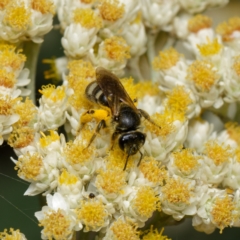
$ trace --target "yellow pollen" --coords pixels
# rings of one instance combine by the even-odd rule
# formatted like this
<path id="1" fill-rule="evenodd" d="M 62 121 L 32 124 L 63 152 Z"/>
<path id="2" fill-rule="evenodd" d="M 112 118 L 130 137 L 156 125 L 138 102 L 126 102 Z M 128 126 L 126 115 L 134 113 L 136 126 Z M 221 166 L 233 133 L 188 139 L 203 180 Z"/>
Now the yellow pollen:
<path id="1" fill-rule="evenodd" d="M 184 86 L 177 86 L 171 90 L 172 91 L 168 93 L 167 96 L 168 97 L 166 105 L 173 111 L 180 112 L 178 113 L 186 114 L 189 105 L 192 104 L 192 100 L 189 95 L 189 93 L 185 90 Z"/>
<path id="2" fill-rule="evenodd" d="M 103 19 L 112 22 L 116 21 L 121 18 L 122 18 L 125 12 L 125 5 L 119 3 L 119 0 L 103 0 L 100 6 L 99 5 L 99 10 L 101 15 Z"/>
<path id="3" fill-rule="evenodd" d="M 165 167 L 164 166 L 160 167 L 159 165 L 159 161 L 158 161 L 151 157 L 144 157 L 139 167 L 139 169 L 147 180 L 156 184 L 157 182 L 161 187 L 165 183 L 168 177 L 167 175 L 168 173 Z"/>
<path id="4" fill-rule="evenodd" d="M 136 99 L 138 93 L 136 87 L 136 85 L 134 83 L 134 79 L 131 77 L 127 78 L 121 78 L 120 80 L 124 87 L 131 99 Z"/>
<path id="5" fill-rule="evenodd" d="M 159 229 L 153 229 L 153 228 L 152 224 L 149 231 L 145 231 L 147 232 L 143 234 L 145 234 L 142 238 L 142 240 L 172 240 L 166 236 L 164 236 L 162 235 L 164 230 L 164 229 L 163 227 L 159 233 L 158 230 Z"/>
<path id="6" fill-rule="evenodd" d="M 114 240 L 140 240 L 139 236 L 139 232 L 137 230 L 137 226 L 134 226 L 133 224 L 126 222 L 119 218 L 118 220 L 114 222 L 110 228 L 112 231 L 114 235 Z"/>
<path id="7" fill-rule="evenodd" d="M 195 16 L 190 19 L 189 18 L 188 25 L 188 30 L 191 32 L 196 33 L 201 30 L 206 28 L 210 28 L 212 24 L 212 22 L 211 18 L 208 17 L 200 14 L 199 14 Z"/>
<path id="8" fill-rule="evenodd" d="M 163 199 L 171 203 L 176 204 L 188 204 L 190 203 L 191 193 L 192 189 L 190 188 L 189 183 L 184 182 L 184 181 L 179 178 L 177 179 L 172 178 L 167 181 L 166 185 L 162 187 Z"/>
<path id="9" fill-rule="evenodd" d="M 59 141 L 60 137 L 57 132 L 53 131 L 54 130 L 49 130 L 49 135 L 46 136 L 42 131 L 41 133 L 42 137 L 39 140 L 41 147 L 43 147 L 43 148 L 48 146 L 52 143 L 56 141 Z"/>
<path id="10" fill-rule="evenodd" d="M 225 124 L 225 129 L 226 127 L 227 132 L 232 140 L 236 141 L 239 146 L 240 146 L 240 125 L 236 122 L 229 122 Z"/>
<path id="11" fill-rule="evenodd" d="M 49 79 L 55 80 L 56 82 L 60 82 L 61 80 L 61 78 L 59 74 L 58 73 L 57 67 L 56 65 L 56 61 L 55 57 L 52 57 L 52 59 L 44 59 L 43 58 L 42 63 L 47 64 L 49 65 L 50 69 L 45 71 L 44 72 L 44 78 L 48 80 Z"/>
<path id="12" fill-rule="evenodd" d="M 224 22 L 218 25 L 216 29 L 216 32 L 222 36 L 223 41 L 227 42 L 232 40 L 233 39 L 232 34 L 235 31 L 240 31 L 240 17 L 233 17 L 228 20 L 228 22 Z"/>
<path id="13" fill-rule="evenodd" d="M 7 116 L 13 114 L 13 108 L 16 103 L 19 99 L 12 99 L 8 96 L 4 97 L 6 98 L 1 98 L 1 94 L 0 96 L 0 115 L 4 115 Z"/>
<path id="14" fill-rule="evenodd" d="M 152 65 L 154 70 L 167 70 L 176 65 L 177 63 L 183 55 L 178 52 L 173 48 L 172 47 L 170 48 L 159 52 L 159 56 L 154 58 Z"/>
<path id="15" fill-rule="evenodd" d="M 0 42 L 0 66 L 2 67 L 11 68 L 14 70 L 20 70 L 22 66 L 26 60 L 26 56 L 23 54 L 21 54 L 22 50 L 23 49 L 16 50 L 16 46 L 12 44 L 8 44 L 3 42 Z"/>
<path id="16" fill-rule="evenodd" d="M 55 13 L 54 7 L 54 3 L 50 0 L 32 0 L 31 5 L 32 9 L 33 9 L 44 14 L 50 13 L 53 14 Z"/>
<path id="17" fill-rule="evenodd" d="M 0 5 L 0 10 L 2 10 L 8 5 L 11 0 L 1 0 Z"/>
<path id="18" fill-rule="evenodd" d="M 86 149 L 86 144 L 79 140 L 77 140 L 73 142 L 69 141 L 64 149 L 64 154 L 66 158 L 66 161 L 72 165 L 78 164 L 85 165 L 83 164 L 91 160 L 94 153 L 94 148 L 92 145 L 90 146 Z M 86 139 L 87 145 L 90 139 Z"/>
<path id="19" fill-rule="evenodd" d="M 135 198 L 134 199 L 132 205 L 133 203 L 133 209 L 138 212 L 141 217 L 145 217 L 150 218 L 152 215 L 155 210 L 161 211 L 160 199 L 156 196 L 157 194 L 156 193 L 151 187 L 147 186 L 142 186 L 138 191 Z"/>
<path id="20" fill-rule="evenodd" d="M 0 69 L 0 86 L 2 86 L 6 88 L 13 88 L 16 82 L 15 75 L 13 72 L 8 72 L 4 69 Z"/>
<path id="21" fill-rule="evenodd" d="M 18 122 L 16 124 L 19 126 L 24 126 L 28 125 L 28 124 L 33 122 L 37 113 L 37 111 L 36 107 L 33 102 L 29 98 L 25 98 L 25 102 L 18 102 L 14 107 L 14 112 L 20 116 L 20 118 Z"/>
<path id="22" fill-rule="evenodd" d="M 176 121 L 184 122 L 185 121 L 185 117 L 184 114 L 177 112 L 173 111 L 170 109 L 164 109 L 166 110 L 162 113 L 161 114 L 157 113 L 151 116 L 152 120 L 158 125 L 156 126 L 146 121 L 144 123 L 147 129 L 158 136 L 164 137 L 164 138 L 168 136 L 170 134 L 174 132 L 176 128 L 175 127 L 173 123 Z"/>
<path id="23" fill-rule="evenodd" d="M 220 144 L 215 141 L 213 141 L 209 140 L 209 141 L 205 143 L 205 149 L 204 153 L 214 162 L 214 164 L 218 166 L 224 163 L 229 162 L 231 157 L 233 157 L 233 152 L 232 154 L 231 148 L 229 145 L 227 146 L 222 145 L 224 144 Z"/>
<path id="24" fill-rule="evenodd" d="M 191 149 L 182 149 L 182 150 L 178 152 L 174 152 L 172 155 L 174 159 L 174 164 L 183 174 L 187 175 L 191 173 L 191 172 L 196 170 L 199 166 L 199 162 L 197 161 L 201 158 L 198 156 L 196 156 L 192 153 Z"/>
<path id="25" fill-rule="evenodd" d="M 104 109 L 99 109 L 95 110 L 90 110 L 85 113 L 81 115 L 80 122 L 84 124 L 85 123 L 87 123 L 93 120 L 94 119 L 98 121 L 96 122 L 98 122 L 102 120 L 108 121 L 111 120 L 110 112 Z"/>
<path id="26" fill-rule="evenodd" d="M 227 227 L 237 220 L 237 216 L 236 211 L 237 211 L 236 207 L 233 202 L 231 198 L 227 194 L 223 197 L 219 197 L 215 199 L 213 208 L 212 209 L 211 213 L 213 221 L 213 223 L 217 225 L 217 226 L 220 230 L 220 232 L 221 234 L 223 230 L 226 226 Z"/>
<path id="27" fill-rule="evenodd" d="M 239 78 L 240 76 L 240 55 L 239 55 L 235 57 L 234 60 L 233 68 L 234 70 L 238 76 Z"/>
<path id="28" fill-rule="evenodd" d="M 10 135 L 8 139 L 8 143 L 11 147 L 16 148 L 22 148 L 28 146 L 32 141 L 33 143 L 34 137 L 34 131 L 33 129 L 29 127 L 25 127 L 19 126 L 19 128 L 14 128 L 14 129 Z"/>
<path id="29" fill-rule="evenodd" d="M 214 66 L 211 62 L 203 60 L 196 60 L 189 66 L 188 71 L 187 79 L 194 81 L 195 84 L 198 89 L 203 92 L 210 91 L 211 88 L 216 82 L 219 78 L 219 76 L 214 68 Z"/>
<path id="30" fill-rule="evenodd" d="M 61 185 L 65 184 L 63 185 L 69 185 L 76 184 L 78 180 L 78 179 L 75 175 L 71 174 L 65 169 L 64 168 L 61 174 L 58 179 L 58 181 Z"/>
<path id="31" fill-rule="evenodd" d="M 135 86 L 136 91 L 135 89 L 136 93 L 137 91 L 137 98 L 142 98 L 147 95 L 154 96 L 159 96 L 160 94 L 160 90 L 157 84 L 152 82 L 153 81 L 140 81 L 142 82 L 138 82 Z"/>
<path id="32" fill-rule="evenodd" d="M 40 171 L 43 165 L 43 161 L 42 157 L 38 152 L 31 154 L 28 152 L 24 155 L 19 157 L 17 164 L 16 162 L 15 170 L 18 170 L 18 175 L 19 177 L 23 177 L 28 180 L 36 180 L 40 173 Z"/>
<path id="33" fill-rule="evenodd" d="M 95 79 L 96 77 L 95 69 L 91 63 L 92 62 L 81 60 L 72 60 L 70 61 L 69 61 L 67 66 L 69 70 L 69 75 L 71 76 L 75 76 L 76 78 L 91 79 Z"/>
<path id="34" fill-rule="evenodd" d="M 94 229 L 101 227 L 105 224 L 106 219 L 108 215 L 107 211 L 104 205 L 101 201 L 97 200 L 92 200 L 94 201 L 82 201 L 81 204 L 81 208 L 77 210 L 77 215 L 78 219 L 86 226 L 85 228 L 87 232 L 93 228 L 96 228 Z"/>
<path id="35" fill-rule="evenodd" d="M 89 4 L 95 1 L 96 0 L 80 0 L 82 3 Z"/>
<path id="36" fill-rule="evenodd" d="M 215 38 L 211 43 L 209 39 L 208 38 L 208 43 L 200 45 L 197 45 L 197 46 L 199 50 L 201 55 L 205 57 L 214 55 L 219 54 L 223 47 L 223 45 L 219 43 L 217 38 Z"/>
<path id="37" fill-rule="evenodd" d="M 126 59 L 130 58 L 130 48 L 127 44 L 125 40 L 121 37 L 114 36 L 114 37 L 109 38 L 104 41 L 105 46 L 105 50 L 107 54 L 108 58 L 112 59 L 116 61 L 121 62 L 125 60 Z"/>
<path id="38" fill-rule="evenodd" d="M 24 4 L 24 2 L 18 1 L 12 1 L 11 3 L 6 6 L 5 11 L 6 11 L 3 20 L 4 23 L 7 24 L 14 29 L 15 29 L 18 31 L 26 30 L 31 24 L 31 14 L 30 9 L 26 8 Z"/>
<path id="39" fill-rule="evenodd" d="M 127 154 L 120 149 L 117 143 L 118 142 L 115 142 L 113 148 L 109 153 L 106 159 L 107 159 L 107 168 L 112 169 L 116 168 L 120 168 L 122 170 L 124 167 L 127 156 Z M 127 167 L 127 169 L 129 169 L 133 166 L 134 162 L 134 159 L 131 155 L 128 160 Z"/>
<path id="40" fill-rule="evenodd" d="M 96 14 L 92 9 L 88 8 L 78 8 L 74 10 L 73 15 L 73 20 L 75 23 L 79 23 L 82 26 L 88 29 L 91 28 L 101 28 L 102 26 L 102 21 L 100 17 L 96 15 Z"/>
<path id="41" fill-rule="evenodd" d="M 112 168 L 114 169 L 101 170 L 97 176 L 96 181 L 96 187 L 104 190 L 106 194 L 117 193 L 121 193 L 123 188 L 126 186 L 126 175 L 125 171 L 122 170 L 122 168 Z"/>
<path id="42" fill-rule="evenodd" d="M 52 210 L 47 213 L 45 213 L 45 218 L 39 222 L 41 223 L 38 225 L 44 228 L 43 231 L 44 235 L 46 235 L 48 239 L 54 239 L 58 240 L 63 239 L 69 239 L 69 237 L 72 233 L 70 229 L 71 223 L 71 222 L 67 215 L 62 213 L 63 212 L 59 209 L 56 211 Z"/>
<path id="43" fill-rule="evenodd" d="M 18 229 L 14 231 L 13 227 L 12 229 L 11 227 L 8 234 L 7 229 L 4 229 L 4 232 L 0 232 L 0 239 L 3 240 L 20 240 L 25 239 L 25 238 L 24 234 L 21 233 L 19 229 Z"/>
<path id="44" fill-rule="evenodd" d="M 39 90 L 40 93 L 45 97 L 53 101 L 54 102 L 60 101 L 66 96 L 65 91 L 65 87 L 63 86 L 58 86 L 56 89 L 56 86 L 51 84 L 47 84 L 49 85 L 42 86 L 42 90 Z"/>

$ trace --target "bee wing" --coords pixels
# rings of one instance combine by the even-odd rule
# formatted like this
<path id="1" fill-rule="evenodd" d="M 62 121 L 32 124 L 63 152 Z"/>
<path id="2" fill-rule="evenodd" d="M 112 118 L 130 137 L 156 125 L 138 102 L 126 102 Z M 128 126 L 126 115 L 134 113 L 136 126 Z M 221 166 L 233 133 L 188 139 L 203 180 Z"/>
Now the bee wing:
<path id="1" fill-rule="evenodd" d="M 124 88 L 118 77 L 107 70 L 101 67 L 96 68 L 96 76 L 97 82 L 105 95 L 107 98 L 109 106 L 111 110 L 113 116 L 118 116 L 119 114 L 121 103 L 124 103 L 128 105 L 133 108 L 137 112 L 138 111 L 132 100 Z"/>

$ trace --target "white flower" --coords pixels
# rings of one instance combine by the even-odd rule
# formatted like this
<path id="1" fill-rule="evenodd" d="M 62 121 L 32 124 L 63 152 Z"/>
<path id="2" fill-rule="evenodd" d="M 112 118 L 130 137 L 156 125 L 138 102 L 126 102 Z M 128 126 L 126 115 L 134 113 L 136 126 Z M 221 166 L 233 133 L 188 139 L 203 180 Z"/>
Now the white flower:
<path id="1" fill-rule="evenodd" d="M 82 226 L 81 224 L 76 222 L 76 216 L 74 212 L 69 207 L 69 206 L 61 194 L 57 192 L 53 195 L 48 194 L 47 197 L 47 202 L 48 206 L 44 206 L 41 211 L 35 213 L 35 215 L 40 223 L 42 224 L 43 228 L 41 232 L 42 236 L 41 235 L 42 239 L 47 239 L 51 238 L 60 239 L 72 239 L 72 234 L 73 236 L 74 231 L 79 230 L 83 227 Z M 64 226 L 64 228 L 61 227 Z"/>
<path id="2" fill-rule="evenodd" d="M 165 0 L 164 1 L 154 0 L 142 0 L 141 3 L 142 3 L 142 7 L 143 19 L 146 26 L 150 28 L 154 31 L 161 29 L 167 26 L 170 22 L 175 16 L 179 10 L 180 6 L 177 0 L 173 0 L 169 1 Z"/>

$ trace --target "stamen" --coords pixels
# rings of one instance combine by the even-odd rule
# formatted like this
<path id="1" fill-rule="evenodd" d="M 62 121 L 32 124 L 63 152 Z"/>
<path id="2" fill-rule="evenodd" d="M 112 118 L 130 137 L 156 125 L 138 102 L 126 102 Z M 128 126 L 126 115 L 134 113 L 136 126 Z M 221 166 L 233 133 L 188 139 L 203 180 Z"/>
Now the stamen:
<path id="1" fill-rule="evenodd" d="M 40 169 L 42 168 L 43 164 L 43 160 L 42 156 L 38 153 L 37 152 L 32 154 L 31 155 L 28 151 L 25 155 L 19 157 L 19 158 L 14 169 L 17 170 L 18 170 L 18 176 L 26 179 L 31 181 L 36 180 L 40 173 Z"/>
<path id="2" fill-rule="evenodd" d="M 217 38 L 215 38 L 211 43 L 209 39 L 208 38 L 208 43 L 200 45 L 197 45 L 197 46 L 199 50 L 201 55 L 206 57 L 209 56 L 215 55 L 219 53 L 220 53 L 221 49 L 222 51 L 223 45 L 219 43 Z"/>
<path id="3" fill-rule="evenodd" d="M 72 233 L 71 229 L 70 231 L 71 222 L 69 218 L 65 213 L 64 215 L 60 209 L 59 209 L 56 211 L 52 210 L 47 213 L 45 213 L 45 218 L 39 222 L 41 223 L 38 225 L 44 228 L 43 231 L 44 235 L 46 235 L 48 239 L 68 239 L 69 237 Z"/>
<path id="4" fill-rule="evenodd" d="M 176 65 L 177 63 L 183 55 L 179 53 L 173 48 L 172 47 L 170 48 L 159 52 L 159 56 L 154 58 L 152 65 L 154 70 L 167 70 Z"/>
<path id="5" fill-rule="evenodd" d="M 195 84 L 198 89 L 203 92 L 210 91 L 211 88 L 215 83 L 218 80 L 219 76 L 214 68 L 214 66 L 211 62 L 203 60 L 196 60 L 189 66 L 188 71 L 187 79 L 194 81 Z"/>
<path id="6" fill-rule="evenodd" d="M 114 36 L 114 37 L 109 38 L 104 41 L 105 46 L 105 50 L 109 58 L 120 62 L 124 61 L 126 59 L 130 58 L 130 48 L 127 44 L 125 40 L 121 37 Z"/>
<path id="7" fill-rule="evenodd" d="M 155 210 L 161 211 L 160 199 L 155 195 L 157 195 L 155 191 L 150 187 L 146 186 L 144 186 L 139 189 L 135 198 L 133 201 L 133 208 L 143 217 L 145 217 L 150 218 L 152 215 Z"/>
<path id="8" fill-rule="evenodd" d="M 92 28 L 101 28 L 102 26 L 102 21 L 100 17 L 96 15 L 96 14 L 92 9 L 86 8 L 78 8 L 74 10 L 73 15 L 73 20 L 75 23 L 79 23 L 82 26 L 89 29 Z"/>
<path id="9" fill-rule="evenodd" d="M 32 0 L 31 5 L 32 9 L 33 9 L 42 13 L 42 14 L 46 14 L 49 13 L 53 14 L 55 13 L 54 4 L 52 1 L 46 0 Z"/>
<path id="10" fill-rule="evenodd" d="M 92 229 L 96 229 L 103 226 L 105 223 L 108 214 L 103 203 L 101 201 L 97 200 L 93 200 L 91 201 L 82 201 L 81 204 L 81 208 L 77 210 L 77 215 L 79 220 L 83 222 L 86 226 L 86 231 L 90 231 Z"/>
<path id="11" fill-rule="evenodd" d="M 224 144 L 221 144 L 215 141 L 209 140 L 209 141 L 205 143 L 205 149 L 204 153 L 212 160 L 213 160 L 214 164 L 217 165 L 217 166 L 230 161 L 229 159 L 233 156 L 232 150 L 230 146 L 224 146 Z"/>
<path id="12" fill-rule="evenodd" d="M 212 22 L 211 18 L 208 17 L 200 14 L 198 14 L 195 16 L 190 19 L 189 18 L 188 25 L 188 30 L 191 32 L 196 33 L 201 30 L 206 28 L 210 28 L 212 24 Z"/>
<path id="13" fill-rule="evenodd" d="M 112 22 L 116 21 L 121 18 L 122 18 L 125 12 L 125 8 L 124 4 L 120 4 L 119 1 L 120 0 L 103 0 L 100 6 L 99 5 L 99 10 L 101 15 L 103 19 Z"/>

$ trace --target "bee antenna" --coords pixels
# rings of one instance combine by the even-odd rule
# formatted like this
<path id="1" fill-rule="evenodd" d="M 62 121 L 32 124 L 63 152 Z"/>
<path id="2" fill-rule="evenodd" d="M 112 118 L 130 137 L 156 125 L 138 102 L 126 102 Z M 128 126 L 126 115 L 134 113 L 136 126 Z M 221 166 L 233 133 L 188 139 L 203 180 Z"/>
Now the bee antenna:
<path id="1" fill-rule="evenodd" d="M 130 148 L 130 149 L 127 156 L 125 164 L 123 170 L 124 172 L 126 169 L 129 157 L 131 154 L 132 148 Z"/>
<path id="2" fill-rule="evenodd" d="M 141 155 L 138 163 L 137 167 L 139 167 L 142 159 L 143 157 L 143 155 L 141 151 L 139 151 L 140 155 Z"/>

